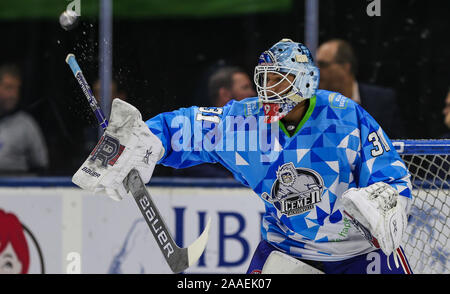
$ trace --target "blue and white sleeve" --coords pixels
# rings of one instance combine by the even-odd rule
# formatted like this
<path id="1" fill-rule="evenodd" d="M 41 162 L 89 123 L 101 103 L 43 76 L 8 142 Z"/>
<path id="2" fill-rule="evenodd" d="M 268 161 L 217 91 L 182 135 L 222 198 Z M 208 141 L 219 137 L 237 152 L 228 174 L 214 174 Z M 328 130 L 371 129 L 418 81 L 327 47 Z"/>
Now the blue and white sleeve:
<path id="1" fill-rule="evenodd" d="M 214 152 L 203 147 L 203 138 L 205 134 L 215 127 L 215 121 L 221 118 L 223 112 L 223 108 L 207 108 L 194 106 L 187 108 L 181 108 L 175 111 L 162 113 L 146 121 L 146 123 L 153 134 L 154 134 L 160 139 L 165 150 L 164 156 L 157 163 L 174 168 L 184 168 L 204 163 L 217 163 L 217 158 Z"/>
<path id="2" fill-rule="evenodd" d="M 410 180 L 410 174 L 405 164 L 395 149 L 387 135 L 376 121 L 361 107 L 358 105 L 356 109 L 360 128 L 361 149 L 357 168 L 358 182 L 360 187 L 365 187 L 377 182 L 383 181 L 396 189 L 400 195 L 409 199 L 413 198 L 411 192 L 412 188 Z"/>

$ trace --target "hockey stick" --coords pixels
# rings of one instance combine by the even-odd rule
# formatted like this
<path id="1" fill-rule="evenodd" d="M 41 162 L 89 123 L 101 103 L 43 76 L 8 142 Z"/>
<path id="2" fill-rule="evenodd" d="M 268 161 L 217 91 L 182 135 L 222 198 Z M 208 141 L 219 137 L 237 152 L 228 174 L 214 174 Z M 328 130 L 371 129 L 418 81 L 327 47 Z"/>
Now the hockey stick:
<path id="1" fill-rule="evenodd" d="M 146 222 L 169 266 L 174 273 L 179 273 L 185 270 L 194 264 L 202 254 L 207 243 L 211 220 L 209 218 L 205 228 L 201 235 L 192 244 L 186 248 L 182 248 L 178 247 L 173 238 L 158 209 L 152 200 L 150 195 L 137 170 L 133 168 L 124 179 L 123 184 L 127 192 L 131 192 Z M 81 87 L 101 127 L 105 130 L 108 125 L 108 123 L 91 90 L 76 60 L 74 54 L 68 54 L 66 58 L 66 62 L 70 67 L 73 73 Z"/>

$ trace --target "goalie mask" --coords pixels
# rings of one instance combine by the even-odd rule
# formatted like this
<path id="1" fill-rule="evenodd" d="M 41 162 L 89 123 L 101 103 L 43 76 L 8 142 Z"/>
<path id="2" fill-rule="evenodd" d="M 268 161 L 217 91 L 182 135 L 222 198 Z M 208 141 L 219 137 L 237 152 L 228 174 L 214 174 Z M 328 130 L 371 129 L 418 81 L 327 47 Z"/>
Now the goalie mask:
<path id="1" fill-rule="evenodd" d="M 302 44 L 294 42 L 289 39 L 283 39 L 268 50 L 262 53 L 255 68 L 254 79 L 259 99 L 263 104 L 267 123 L 275 122 L 284 117 L 288 113 L 299 103 L 314 96 L 319 84 L 319 69 L 314 65 L 312 56 L 308 48 Z M 272 74 L 277 76 L 275 84 L 268 84 L 268 74 Z M 279 90 L 278 86 L 284 82 L 286 80 L 286 88 Z"/>

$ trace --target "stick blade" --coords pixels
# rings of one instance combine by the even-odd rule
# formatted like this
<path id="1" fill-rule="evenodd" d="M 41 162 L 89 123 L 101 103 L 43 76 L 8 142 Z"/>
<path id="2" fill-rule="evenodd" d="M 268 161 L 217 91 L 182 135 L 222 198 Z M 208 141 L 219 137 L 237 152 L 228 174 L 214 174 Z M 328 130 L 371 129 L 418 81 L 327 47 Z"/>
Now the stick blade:
<path id="1" fill-rule="evenodd" d="M 196 263 L 197 261 L 203 253 L 205 249 L 208 240 L 211 221 L 211 218 L 208 218 L 207 224 L 201 235 L 187 248 L 188 256 L 188 265 L 189 267 Z"/>

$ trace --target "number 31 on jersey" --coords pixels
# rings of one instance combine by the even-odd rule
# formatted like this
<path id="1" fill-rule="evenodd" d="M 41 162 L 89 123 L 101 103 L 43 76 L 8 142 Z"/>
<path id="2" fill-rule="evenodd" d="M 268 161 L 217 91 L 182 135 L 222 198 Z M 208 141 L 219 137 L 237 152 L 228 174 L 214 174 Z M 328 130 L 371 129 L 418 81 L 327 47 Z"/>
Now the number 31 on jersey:
<path id="1" fill-rule="evenodd" d="M 375 157 L 382 155 L 385 151 L 388 152 L 390 151 L 390 148 L 381 130 L 381 129 L 376 132 L 373 132 L 368 135 L 368 141 L 369 141 L 373 144 L 374 148 L 375 149 L 371 149 L 371 154 L 374 158 Z"/>

